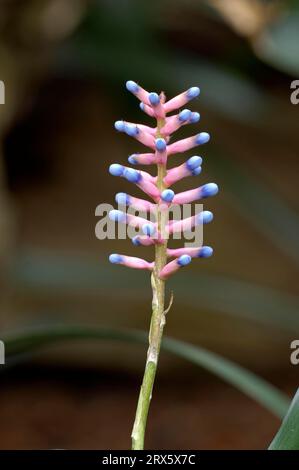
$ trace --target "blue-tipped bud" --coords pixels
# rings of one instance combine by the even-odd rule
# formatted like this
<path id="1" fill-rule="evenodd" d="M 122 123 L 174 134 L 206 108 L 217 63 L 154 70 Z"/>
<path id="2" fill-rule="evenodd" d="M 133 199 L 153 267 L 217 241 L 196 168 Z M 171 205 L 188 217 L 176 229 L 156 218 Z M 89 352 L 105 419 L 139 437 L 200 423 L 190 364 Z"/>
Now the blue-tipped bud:
<path id="1" fill-rule="evenodd" d="M 178 117 L 181 122 L 185 122 L 189 120 L 192 114 L 190 110 L 186 109 L 185 109 L 180 112 Z"/>
<path id="2" fill-rule="evenodd" d="M 160 98 L 158 94 L 154 92 L 150 92 L 152 93 L 149 93 L 148 98 L 152 106 L 155 106 L 159 104 L 160 102 Z"/>
<path id="3" fill-rule="evenodd" d="M 130 205 L 130 196 L 125 193 L 121 192 L 116 194 L 115 199 L 116 203 L 120 205 Z"/>
<path id="4" fill-rule="evenodd" d="M 139 88 L 138 84 L 135 82 L 131 80 L 130 80 L 126 82 L 126 89 L 132 93 L 134 94 L 138 92 Z"/>
<path id="5" fill-rule="evenodd" d="M 200 89 L 197 87 L 191 87 L 187 92 L 187 97 L 190 99 L 192 99 L 198 96 L 199 96 L 200 92 Z"/>
<path id="6" fill-rule="evenodd" d="M 109 173 L 114 176 L 122 176 L 124 171 L 124 167 L 122 165 L 118 164 L 111 164 L 109 167 Z"/>
<path id="7" fill-rule="evenodd" d="M 200 114 L 197 112 L 192 112 L 189 120 L 191 124 L 192 123 L 197 123 L 200 119 Z"/>
<path id="8" fill-rule="evenodd" d="M 209 183 L 202 186 L 201 191 L 201 197 L 205 198 L 208 197 L 213 196 L 217 194 L 219 190 L 218 185 L 214 183 Z"/>
<path id="9" fill-rule="evenodd" d="M 201 145 L 206 143 L 209 142 L 210 138 L 210 135 L 206 132 L 202 132 L 196 136 L 196 143 L 197 145 Z"/>
<path id="10" fill-rule="evenodd" d="M 202 211 L 202 212 L 198 214 L 196 218 L 196 222 L 199 224 L 206 224 L 212 221 L 213 219 L 213 213 L 209 211 Z"/>
<path id="11" fill-rule="evenodd" d="M 136 183 L 142 178 L 141 174 L 136 170 L 134 169 L 128 168 L 124 171 L 123 175 L 127 180 L 131 182 Z"/>
<path id="12" fill-rule="evenodd" d="M 128 157 L 128 162 L 133 165 L 136 165 L 138 163 L 135 157 L 135 154 L 133 154 Z"/>
<path id="13" fill-rule="evenodd" d="M 200 174 L 202 170 L 201 166 L 198 167 L 191 171 L 191 174 L 194 176 L 196 176 Z"/>
<path id="14" fill-rule="evenodd" d="M 186 162 L 187 168 L 191 171 L 198 167 L 202 164 L 202 158 L 199 156 L 191 156 Z"/>
<path id="15" fill-rule="evenodd" d="M 111 210 L 109 213 L 109 219 L 116 222 L 125 222 L 126 218 L 126 214 L 123 212 L 119 210 Z"/>
<path id="16" fill-rule="evenodd" d="M 144 234 L 144 235 L 148 236 L 152 236 L 155 232 L 155 228 L 153 224 L 144 224 L 142 227 L 142 231 Z"/>
<path id="17" fill-rule="evenodd" d="M 142 102 L 140 102 L 139 106 L 142 111 L 144 111 L 145 107 L 144 103 Z"/>
<path id="18" fill-rule="evenodd" d="M 113 264 L 117 264 L 121 263 L 123 258 L 122 257 L 121 255 L 117 254 L 111 254 L 109 257 L 109 261 Z"/>
<path id="19" fill-rule="evenodd" d="M 198 257 L 203 258 L 207 258 L 212 256 L 213 254 L 213 248 L 209 246 L 204 246 L 200 248 L 198 255 Z"/>
<path id="20" fill-rule="evenodd" d="M 141 244 L 141 243 L 138 236 L 134 236 L 132 239 L 132 242 L 134 246 L 140 246 Z"/>
<path id="21" fill-rule="evenodd" d="M 169 203 L 170 202 L 173 200 L 175 194 L 173 190 L 169 189 L 165 189 L 161 194 L 161 199 L 164 201 Z"/>
<path id="22" fill-rule="evenodd" d="M 181 266 L 185 266 L 189 264 L 190 264 L 191 260 L 191 257 L 188 255 L 182 255 L 177 259 L 177 263 Z"/>
<path id="23" fill-rule="evenodd" d="M 160 138 L 156 139 L 155 143 L 156 149 L 160 152 L 161 152 L 165 151 L 166 147 L 166 142 L 163 138 Z"/>
<path id="24" fill-rule="evenodd" d="M 136 236 L 132 238 L 132 242 L 134 246 L 140 246 L 141 244 L 140 240 L 139 239 L 138 235 L 136 235 Z"/>
<path id="25" fill-rule="evenodd" d="M 114 125 L 115 129 L 120 132 L 124 132 L 125 130 L 125 122 L 123 120 L 119 120 L 114 123 Z"/>
<path id="26" fill-rule="evenodd" d="M 136 125 L 132 124 L 126 124 L 124 128 L 124 132 L 128 135 L 133 137 L 138 135 L 139 131 L 138 127 Z"/>

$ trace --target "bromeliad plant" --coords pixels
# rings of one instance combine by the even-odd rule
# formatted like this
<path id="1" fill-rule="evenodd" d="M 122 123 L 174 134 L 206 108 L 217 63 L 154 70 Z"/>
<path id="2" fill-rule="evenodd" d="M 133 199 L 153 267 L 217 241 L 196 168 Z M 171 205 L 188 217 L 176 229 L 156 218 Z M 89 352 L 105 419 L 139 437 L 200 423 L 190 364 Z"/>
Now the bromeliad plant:
<path id="1" fill-rule="evenodd" d="M 112 210 L 109 215 L 111 220 L 125 223 L 133 227 L 140 229 L 141 233 L 133 238 L 134 245 L 155 246 L 155 261 L 149 262 L 140 258 L 111 253 L 109 258 L 111 263 L 124 265 L 132 268 L 150 270 L 153 295 L 152 302 L 152 314 L 149 335 L 149 345 L 143 381 L 141 386 L 132 434 L 132 449 L 143 449 L 146 425 L 165 321 L 165 316 L 169 308 L 165 310 L 165 281 L 182 267 L 188 265 L 194 257 L 204 258 L 210 257 L 214 251 L 209 246 L 185 247 L 174 249 L 168 248 L 168 239 L 170 235 L 183 232 L 196 226 L 208 223 L 214 218 L 210 211 L 203 211 L 196 215 L 180 220 L 168 220 L 169 208 L 175 204 L 185 204 L 214 195 L 218 192 L 217 184 L 211 183 L 176 194 L 169 187 L 188 175 L 198 175 L 201 171 L 202 157 L 192 155 L 185 163 L 167 170 L 167 161 L 169 156 L 187 151 L 197 146 L 207 143 L 210 139 L 209 134 L 205 132 L 171 143 L 171 135 L 183 125 L 197 123 L 200 118 L 199 113 L 184 109 L 168 117 L 167 114 L 179 109 L 198 96 L 201 91 L 196 86 L 167 101 L 164 93 L 158 94 L 153 92 L 149 93 L 133 81 L 128 81 L 125 87 L 140 100 L 140 109 L 157 121 L 155 127 L 122 121 L 116 121 L 115 126 L 116 130 L 128 134 L 149 148 L 151 152 L 131 155 L 128 160 L 131 165 L 148 165 L 155 164 L 157 168 L 157 176 L 153 176 L 146 172 L 117 164 L 112 164 L 109 169 L 110 173 L 115 176 L 120 176 L 137 185 L 153 202 L 137 198 L 124 193 L 118 193 L 115 200 L 119 204 L 155 215 L 155 222 L 118 210 Z M 169 262 L 168 258 L 175 258 Z"/>

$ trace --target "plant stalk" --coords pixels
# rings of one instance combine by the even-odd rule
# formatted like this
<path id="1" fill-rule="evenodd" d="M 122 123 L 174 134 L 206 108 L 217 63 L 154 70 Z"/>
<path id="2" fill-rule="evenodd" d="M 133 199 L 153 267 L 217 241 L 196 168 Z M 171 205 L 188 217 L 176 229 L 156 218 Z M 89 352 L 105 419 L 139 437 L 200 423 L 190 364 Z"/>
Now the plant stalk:
<path id="1" fill-rule="evenodd" d="M 139 396 L 132 433 L 132 450 L 140 450 L 144 449 L 144 440 L 148 415 L 156 373 L 164 326 L 166 322 L 165 315 L 165 282 L 158 277 L 161 270 L 165 265 L 167 260 L 167 240 L 162 244 L 157 244 L 155 248 L 155 266 L 151 278 L 152 289 L 153 293 L 152 304 L 152 312 L 149 335 L 149 344 L 144 374 Z M 166 173 L 166 165 L 162 164 L 157 164 L 157 187 L 162 192 L 165 188 L 163 180 Z M 163 233 L 166 221 L 165 214 L 157 204 L 157 214 L 158 230 Z M 157 119 L 157 129 L 156 138 L 162 137 L 160 130 L 165 123 L 165 119 Z"/>

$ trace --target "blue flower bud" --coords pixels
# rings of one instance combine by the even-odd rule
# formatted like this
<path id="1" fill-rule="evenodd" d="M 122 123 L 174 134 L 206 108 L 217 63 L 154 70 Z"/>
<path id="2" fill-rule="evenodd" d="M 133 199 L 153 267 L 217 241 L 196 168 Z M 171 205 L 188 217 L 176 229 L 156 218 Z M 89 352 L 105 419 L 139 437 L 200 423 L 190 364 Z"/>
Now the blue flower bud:
<path id="1" fill-rule="evenodd" d="M 156 139 L 155 143 L 156 149 L 160 152 L 161 152 L 165 151 L 166 147 L 166 142 L 163 138 L 160 138 Z"/>
<path id="2" fill-rule="evenodd" d="M 190 171 L 193 170 L 198 167 L 202 164 L 202 158 L 199 156 L 192 156 L 186 161 L 186 165 L 187 167 Z"/>
<path id="3" fill-rule="evenodd" d="M 132 238 L 132 241 L 133 245 L 138 246 L 142 245 L 141 244 L 141 243 L 138 236 L 136 236 Z"/>
<path id="4" fill-rule="evenodd" d="M 196 140 L 195 140 L 197 145 L 201 145 L 206 143 L 209 142 L 210 138 L 210 135 L 206 132 L 202 132 L 196 136 Z"/>
<path id="5" fill-rule="evenodd" d="M 126 214 L 123 212 L 119 210 L 111 210 L 109 213 L 109 219 L 116 222 L 125 222 L 126 218 Z"/>
<path id="6" fill-rule="evenodd" d="M 118 164 L 111 164 L 109 167 L 109 173 L 114 176 L 122 176 L 124 171 L 124 167 L 122 165 Z"/>
<path id="7" fill-rule="evenodd" d="M 150 92 L 152 93 L 149 93 L 148 98 L 151 104 L 151 105 L 155 106 L 159 104 L 160 102 L 160 98 L 158 94 L 154 92 Z"/>
<path id="8" fill-rule="evenodd" d="M 133 137 L 138 135 L 139 131 L 138 127 L 136 125 L 128 124 L 124 126 L 124 132 L 128 135 Z"/>
<path id="9" fill-rule="evenodd" d="M 111 254 L 109 257 L 109 261 L 114 264 L 118 264 L 122 262 L 122 258 L 123 259 L 121 255 L 117 254 Z"/>
<path id="10" fill-rule="evenodd" d="M 181 122 L 184 122 L 189 120 L 192 114 L 190 110 L 186 109 L 185 109 L 180 112 L 178 117 Z"/>
<path id="11" fill-rule="evenodd" d="M 204 246 L 200 248 L 198 255 L 198 257 L 203 258 L 207 258 L 212 256 L 213 254 L 213 248 L 208 246 Z"/>
<path id="12" fill-rule="evenodd" d="M 217 194 L 219 190 L 218 185 L 214 183 L 209 183 L 202 186 L 200 193 L 201 193 L 201 197 L 205 198 L 208 197 L 213 196 Z"/>
<path id="13" fill-rule="evenodd" d="M 139 106 L 142 111 L 144 111 L 145 107 L 144 109 L 144 103 L 142 102 L 140 102 Z"/>
<path id="14" fill-rule="evenodd" d="M 147 236 L 152 236 L 155 232 L 155 228 L 153 224 L 144 224 L 142 227 L 142 232 Z"/>
<path id="15" fill-rule="evenodd" d="M 127 180 L 133 183 L 136 183 L 140 181 L 142 177 L 140 173 L 136 170 L 134 169 L 128 168 L 124 171 L 123 175 Z"/>
<path id="16" fill-rule="evenodd" d="M 198 167 L 191 171 L 191 174 L 194 176 L 196 176 L 200 174 L 202 170 L 201 166 Z"/>
<path id="17" fill-rule="evenodd" d="M 197 112 L 192 112 L 192 113 L 189 120 L 191 124 L 192 123 L 197 123 L 200 119 L 200 114 Z"/>
<path id="18" fill-rule="evenodd" d="M 135 82 L 130 80 L 126 82 L 126 86 L 127 90 L 134 94 L 138 92 L 139 88 L 138 84 Z"/>
<path id="19" fill-rule="evenodd" d="M 133 165 L 136 165 L 137 163 L 135 156 L 135 154 L 133 154 L 128 157 L 128 162 Z"/>
<path id="20" fill-rule="evenodd" d="M 161 199 L 166 202 L 171 202 L 173 199 L 175 194 L 173 190 L 169 189 L 165 189 L 161 194 Z"/>
<path id="21" fill-rule="evenodd" d="M 188 265 L 191 261 L 191 257 L 188 255 L 182 255 L 177 259 L 177 263 L 181 266 L 185 266 Z"/>
<path id="22" fill-rule="evenodd" d="M 124 132 L 125 130 L 125 122 L 123 120 L 119 120 L 114 123 L 114 125 L 115 129 L 120 132 Z"/>
<path id="23" fill-rule="evenodd" d="M 206 224 L 212 221 L 213 219 L 213 213 L 209 211 L 202 211 L 202 212 L 198 214 L 196 218 L 196 222 L 199 224 Z"/>
<path id="24" fill-rule="evenodd" d="M 130 196 L 125 193 L 121 192 L 116 194 L 115 199 L 116 203 L 120 205 L 130 205 Z"/>
<path id="25" fill-rule="evenodd" d="M 191 87 L 187 92 L 187 97 L 190 99 L 192 99 L 196 97 L 200 94 L 200 89 L 197 87 Z"/>

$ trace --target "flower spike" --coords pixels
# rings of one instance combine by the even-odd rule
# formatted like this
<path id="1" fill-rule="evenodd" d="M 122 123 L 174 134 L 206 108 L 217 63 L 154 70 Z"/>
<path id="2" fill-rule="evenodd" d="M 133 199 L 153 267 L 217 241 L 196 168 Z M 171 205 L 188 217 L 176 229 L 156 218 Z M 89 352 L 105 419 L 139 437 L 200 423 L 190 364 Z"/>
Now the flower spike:
<path id="1" fill-rule="evenodd" d="M 208 142 L 211 138 L 207 132 L 201 132 L 193 136 L 168 144 L 170 136 L 183 125 L 197 123 L 200 118 L 199 114 L 186 108 L 171 117 L 165 114 L 180 108 L 199 95 L 201 90 L 197 87 L 193 87 L 166 102 L 164 93 L 148 92 L 135 82 L 130 80 L 126 84 L 126 88 L 140 100 L 140 108 L 148 115 L 157 119 L 157 125 L 152 127 L 122 120 L 116 121 L 114 125 L 116 130 L 127 134 L 152 149 L 152 153 L 133 154 L 129 156 L 128 160 L 133 166 L 138 164 L 145 165 L 156 164 L 164 169 L 162 175 L 155 177 L 144 171 L 140 171 L 118 164 L 111 164 L 108 171 L 115 176 L 120 176 L 135 184 L 149 196 L 153 199 L 155 203 L 131 196 L 125 193 L 117 193 L 115 200 L 120 207 L 131 207 L 135 210 L 157 215 L 157 211 L 163 214 L 173 204 L 186 204 L 215 195 L 218 191 L 218 186 L 214 183 L 209 183 L 197 188 L 175 194 L 170 186 L 188 176 L 201 174 L 202 157 L 198 156 L 190 157 L 185 163 L 166 171 L 167 157 L 172 154 L 181 153 Z M 112 210 L 109 215 L 112 220 L 125 223 L 131 226 L 140 228 L 143 234 L 135 236 L 133 240 L 133 244 L 148 246 L 158 242 L 162 243 L 166 242 L 161 237 L 159 228 L 142 217 L 134 216 L 118 210 Z M 198 225 L 209 223 L 213 218 L 213 214 L 208 211 L 203 211 L 197 215 L 180 220 L 172 220 L 165 225 L 167 235 L 186 231 Z M 184 248 L 173 250 L 167 249 L 167 256 L 176 256 L 177 260 L 168 264 L 167 272 L 174 272 L 190 257 L 207 257 L 211 255 L 211 250 L 208 246 L 189 249 Z M 162 276 L 167 276 L 163 270 Z"/>
<path id="2" fill-rule="evenodd" d="M 132 450 L 139 450 L 143 448 L 144 435 L 148 408 L 156 370 L 165 320 L 166 309 L 164 304 L 166 280 L 196 258 L 210 258 L 214 250 L 208 246 L 184 246 L 177 248 L 168 248 L 169 237 L 178 238 L 186 232 L 209 223 L 213 220 L 213 212 L 200 208 L 201 212 L 196 211 L 195 215 L 181 219 L 173 218 L 169 221 L 169 214 L 172 209 L 176 211 L 178 205 L 184 205 L 216 195 L 218 191 L 217 183 L 209 183 L 176 194 L 170 186 L 186 177 L 200 175 L 202 168 L 202 157 L 195 155 L 190 157 L 183 163 L 167 169 L 168 156 L 182 153 L 209 142 L 211 136 L 206 132 L 200 132 L 190 137 L 175 141 L 171 140 L 174 132 L 186 125 L 199 123 L 201 114 L 186 107 L 189 102 L 199 96 L 200 90 L 196 85 L 167 101 L 164 93 L 149 92 L 130 79 L 126 83 L 126 87 L 140 102 L 140 109 L 156 121 L 152 126 L 121 120 L 116 121 L 114 125 L 116 131 L 126 134 L 149 148 L 145 153 L 135 153 L 129 156 L 128 160 L 131 165 L 157 165 L 157 176 L 153 176 L 148 172 L 116 163 L 110 164 L 109 171 L 111 175 L 121 177 L 140 188 L 152 201 L 132 196 L 124 192 L 118 192 L 114 198 L 119 208 L 109 211 L 109 218 L 114 222 L 125 224 L 133 229 L 134 235 L 131 241 L 135 247 L 155 247 L 155 259 L 151 263 L 141 258 L 114 253 L 109 256 L 110 263 L 151 272 L 151 282 L 153 293 L 153 309 L 146 366 L 132 434 Z M 134 210 L 140 213 L 134 216 Z M 174 115 L 166 115 L 174 111 Z"/>

